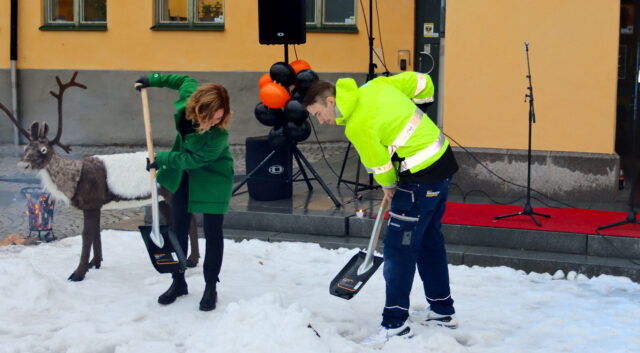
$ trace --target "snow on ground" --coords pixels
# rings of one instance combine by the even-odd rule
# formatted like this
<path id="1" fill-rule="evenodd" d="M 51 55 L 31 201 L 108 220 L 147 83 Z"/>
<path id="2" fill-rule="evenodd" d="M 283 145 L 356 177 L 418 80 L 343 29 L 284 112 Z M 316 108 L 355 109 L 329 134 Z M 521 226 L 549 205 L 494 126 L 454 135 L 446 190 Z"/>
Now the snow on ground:
<path id="1" fill-rule="evenodd" d="M 190 293 L 167 307 L 156 304 L 157 297 L 170 285 L 170 276 L 154 272 L 138 232 L 102 231 L 104 261 L 101 269 L 89 271 L 84 282 L 74 283 L 65 280 L 77 264 L 81 242 L 79 236 L 33 247 L 12 246 L 0 248 L 0 352 L 138 353 L 143 352 L 259 352 L 264 353 L 299 352 L 364 352 L 373 351 L 357 343 L 378 329 L 384 298 L 384 281 L 380 269 L 356 297 L 349 301 L 328 295 L 329 282 L 358 250 L 326 250 L 314 244 L 296 243 L 269 243 L 255 240 L 240 242 L 226 241 L 217 310 L 207 313 L 197 310 L 204 286 L 201 265 L 186 272 Z M 459 329 L 415 327 L 416 336 L 409 340 L 393 339 L 382 348 L 381 352 L 640 352 L 640 286 L 623 277 L 603 276 L 590 279 L 580 275 L 558 280 L 547 274 L 529 274 L 504 267 L 494 268 L 450 266 L 451 283 L 460 325 Z M 426 305 L 420 279 L 416 278 L 412 294 L 412 309 L 424 309 Z M 320 334 L 318 338 L 309 324 Z"/>

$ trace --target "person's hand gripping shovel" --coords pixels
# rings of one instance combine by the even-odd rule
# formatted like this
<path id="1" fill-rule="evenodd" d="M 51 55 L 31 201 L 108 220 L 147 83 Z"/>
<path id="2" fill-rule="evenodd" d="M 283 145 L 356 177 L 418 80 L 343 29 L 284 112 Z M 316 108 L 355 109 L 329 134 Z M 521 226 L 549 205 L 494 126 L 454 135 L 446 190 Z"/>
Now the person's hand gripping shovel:
<path id="1" fill-rule="evenodd" d="M 349 300 L 356 295 L 376 271 L 383 261 L 382 257 L 374 255 L 378 240 L 385 212 L 389 205 L 389 200 L 385 197 L 380 206 L 372 232 L 367 250 L 366 252 L 361 251 L 353 257 L 331 282 L 330 287 L 330 294 Z"/>
<path id="2" fill-rule="evenodd" d="M 155 159 L 151 130 L 149 107 L 146 87 L 148 87 L 148 83 L 141 83 L 139 79 L 135 86 L 141 93 L 146 140 L 148 151 L 149 168 L 151 182 L 152 210 L 152 226 L 143 225 L 139 227 L 140 231 L 151 261 L 156 270 L 161 273 L 167 273 L 184 272 L 186 268 L 186 262 L 183 250 L 181 248 L 173 231 L 166 225 L 159 226 L 158 197 L 156 174 L 156 170 L 153 166 Z"/>

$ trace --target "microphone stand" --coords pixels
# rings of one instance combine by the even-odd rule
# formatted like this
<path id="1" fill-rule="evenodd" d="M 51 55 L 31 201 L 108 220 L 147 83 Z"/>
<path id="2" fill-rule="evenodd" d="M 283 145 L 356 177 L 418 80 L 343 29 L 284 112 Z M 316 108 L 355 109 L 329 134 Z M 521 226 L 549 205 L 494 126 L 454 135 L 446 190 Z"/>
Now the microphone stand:
<path id="1" fill-rule="evenodd" d="M 530 185 L 531 181 L 531 147 L 532 123 L 535 123 L 535 114 L 533 100 L 534 102 L 529 60 L 529 49 L 528 51 L 529 42 L 525 42 L 525 47 L 527 60 L 528 72 L 527 77 L 529 81 L 529 94 L 525 94 L 525 103 L 529 99 L 529 119 L 528 152 L 528 163 L 527 186 L 526 202 L 523 211 L 517 213 L 493 217 L 496 220 L 514 216 L 523 215 L 530 216 L 536 224 L 540 227 L 543 225 L 536 219 L 534 215 L 550 218 L 550 215 L 543 214 L 535 212 L 531 206 L 530 201 L 530 197 L 531 189 Z"/>
<path id="2" fill-rule="evenodd" d="M 597 231 L 629 223 L 634 224 L 640 224 L 640 223 L 636 218 L 636 214 L 634 205 L 635 197 L 634 193 L 635 189 L 635 167 L 636 145 L 637 123 L 637 113 L 638 91 L 638 85 L 640 82 L 639 70 L 640 50 L 640 42 L 637 42 L 636 65 L 636 80 L 634 93 L 633 118 L 632 144 L 631 167 L 631 190 L 629 206 L 630 205 L 629 212 L 625 220 L 602 226 L 598 227 Z"/>

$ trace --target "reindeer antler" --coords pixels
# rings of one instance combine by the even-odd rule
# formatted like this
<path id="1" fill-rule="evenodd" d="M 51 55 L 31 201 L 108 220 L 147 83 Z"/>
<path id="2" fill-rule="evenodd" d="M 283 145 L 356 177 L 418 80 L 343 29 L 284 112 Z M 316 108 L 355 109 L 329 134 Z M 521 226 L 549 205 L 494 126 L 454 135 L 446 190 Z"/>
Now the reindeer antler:
<path id="1" fill-rule="evenodd" d="M 0 104 L 0 109 L 2 109 L 16 126 L 19 130 L 27 139 L 28 140 L 30 140 L 30 136 L 28 132 L 19 124 L 17 120 L 9 110 L 9 109 L 5 107 L 1 102 Z"/>
<path id="2" fill-rule="evenodd" d="M 55 97 L 58 101 L 58 129 L 56 135 L 52 141 L 51 139 L 51 144 L 56 144 L 69 153 L 71 149 L 69 146 L 60 143 L 60 138 L 62 133 L 63 119 L 62 107 L 64 91 L 68 88 L 74 86 L 84 89 L 88 88 L 85 85 L 75 82 L 78 72 L 76 71 L 73 75 L 70 81 L 64 84 L 60 80 L 59 76 L 56 76 L 56 80 L 59 87 L 58 93 L 57 94 L 50 90 L 50 94 Z"/>

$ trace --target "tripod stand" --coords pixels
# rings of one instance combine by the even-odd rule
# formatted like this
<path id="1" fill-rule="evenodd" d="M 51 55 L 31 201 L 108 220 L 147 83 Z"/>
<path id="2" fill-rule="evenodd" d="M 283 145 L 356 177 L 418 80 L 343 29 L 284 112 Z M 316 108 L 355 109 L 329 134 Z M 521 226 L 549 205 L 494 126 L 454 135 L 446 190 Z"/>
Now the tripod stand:
<path id="1" fill-rule="evenodd" d="M 294 177 L 291 178 L 290 182 L 305 181 L 309 191 L 313 190 L 313 187 L 309 181 L 313 180 L 317 181 L 331 199 L 337 208 L 341 206 L 341 204 L 336 198 L 309 162 L 298 148 L 296 143 L 291 143 L 290 148 L 299 168 L 299 173 L 303 175 L 303 180 L 298 180 Z M 270 154 L 266 157 L 250 172 L 246 176 L 232 191 L 232 196 L 257 172 L 276 154 L 276 150 L 272 150 Z M 304 168 L 304 165 L 310 171 L 314 178 L 309 178 Z"/>
<path id="2" fill-rule="evenodd" d="M 297 143 L 289 140 L 288 142 L 293 156 L 294 156 L 299 168 L 299 172 L 304 178 L 301 180 L 296 179 L 298 174 L 287 181 L 291 182 L 301 181 L 304 180 L 306 183 L 309 191 L 313 190 L 310 180 L 314 180 L 318 182 L 331 199 L 336 207 L 338 208 L 342 205 L 336 198 L 312 166 L 297 147 Z M 232 196 L 258 171 L 276 154 L 276 150 L 274 148 L 270 154 L 266 157 L 250 172 L 246 176 L 232 191 Z M 288 45 L 284 43 L 284 51 L 285 63 L 288 63 Z M 304 168 L 305 165 L 315 178 L 309 178 Z"/>
<path id="3" fill-rule="evenodd" d="M 529 119 L 528 142 L 528 160 L 527 187 L 526 200 L 523 211 L 516 213 L 493 217 L 496 220 L 514 216 L 523 215 L 530 216 L 536 224 L 540 227 L 543 225 L 536 219 L 534 215 L 550 218 L 550 215 L 543 214 L 535 212 L 531 206 L 530 201 L 530 197 L 531 189 L 530 185 L 531 181 L 531 147 L 532 123 L 535 123 L 535 114 L 533 101 L 534 101 L 532 86 L 530 67 L 529 60 L 528 42 L 525 42 L 525 47 L 527 60 L 528 72 L 527 77 L 529 81 L 529 94 L 525 94 L 525 100 L 529 99 Z"/>
<path id="4" fill-rule="evenodd" d="M 634 95 L 633 121 L 632 136 L 631 143 L 632 141 L 631 166 L 631 199 L 629 203 L 630 207 L 629 212 L 625 220 L 598 227 L 597 231 L 629 223 L 634 224 L 640 224 L 640 223 L 636 218 L 636 214 L 634 204 L 635 194 L 634 196 L 635 188 L 635 166 L 636 164 L 634 159 L 636 155 L 636 146 L 637 124 L 637 113 L 638 91 L 638 85 L 640 82 L 639 70 L 640 50 L 640 42 L 636 42 L 637 49 L 636 52 L 636 75 Z"/>
<path id="5" fill-rule="evenodd" d="M 358 158 L 355 181 L 348 181 L 343 179 L 344 171 L 352 144 L 349 142 L 346 150 L 337 183 L 337 187 L 339 187 L 341 182 L 347 184 L 351 184 L 355 186 L 354 191 L 354 199 L 358 199 L 358 191 L 379 189 L 381 186 L 373 184 L 373 175 L 369 174 L 369 180 L 368 184 L 363 184 L 359 182 L 361 160 Z M 373 4 L 371 0 L 369 2 L 369 29 L 368 33 L 369 49 L 369 68 L 366 80 L 368 82 L 376 77 L 375 70 L 377 66 L 373 61 L 373 45 L 374 41 L 373 32 Z"/>

